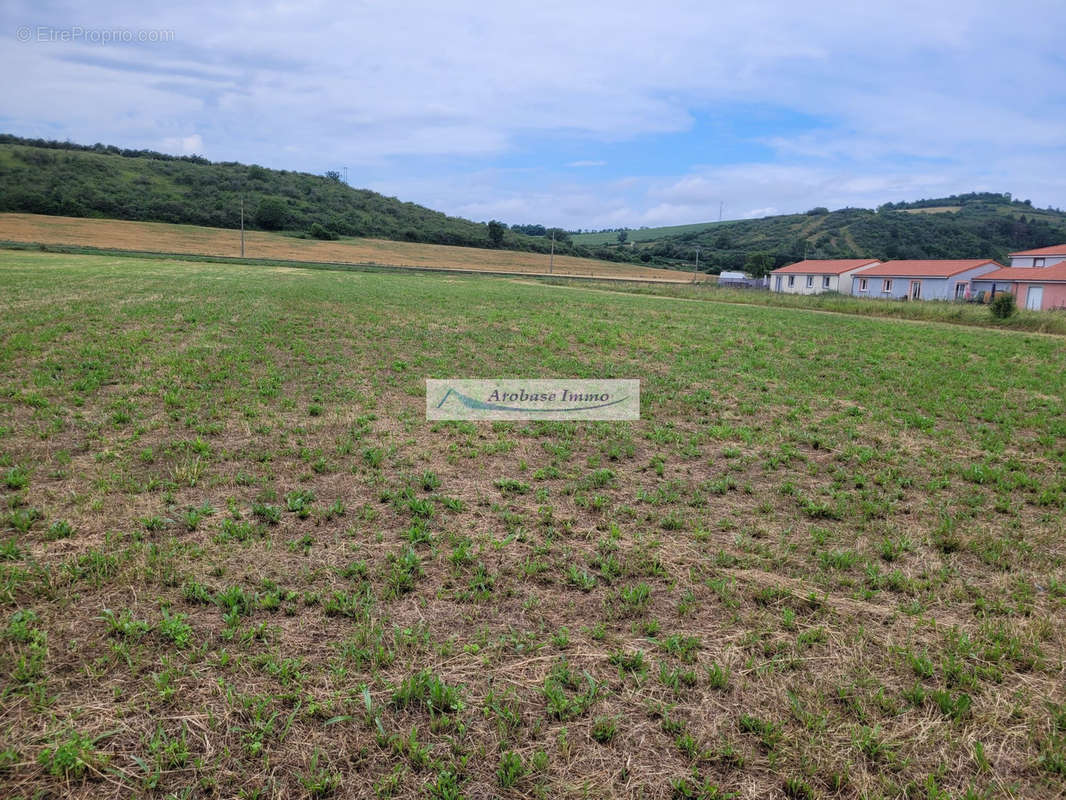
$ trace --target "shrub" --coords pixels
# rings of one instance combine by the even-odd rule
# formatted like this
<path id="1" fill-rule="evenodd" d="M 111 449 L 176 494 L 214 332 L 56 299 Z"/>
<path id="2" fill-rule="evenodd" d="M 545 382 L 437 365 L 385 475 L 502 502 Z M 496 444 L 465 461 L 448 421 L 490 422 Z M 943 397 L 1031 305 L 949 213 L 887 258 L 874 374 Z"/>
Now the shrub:
<path id="1" fill-rule="evenodd" d="M 309 233 L 312 238 L 323 240 L 334 240 L 338 239 L 338 235 L 324 226 L 317 222 L 316 222 L 311 225 Z"/>
<path id="2" fill-rule="evenodd" d="M 271 197 L 265 197 L 259 204 L 254 217 L 257 225 L 266 230 L 278 230 L 283 227 L 289 216 L 286 203 L 279 198 Z"/>
<path id="3" fill-rule="evenodd" d="M 996 295 L 992 300 L 990 306 L 990 310 L 994 317 L 1001 319 L 1006 319 L 1012 316 L 1016 313 L 1017 309 L 1016 301 L 1014 295 L 1010 293 L 1004 292 Z"/>

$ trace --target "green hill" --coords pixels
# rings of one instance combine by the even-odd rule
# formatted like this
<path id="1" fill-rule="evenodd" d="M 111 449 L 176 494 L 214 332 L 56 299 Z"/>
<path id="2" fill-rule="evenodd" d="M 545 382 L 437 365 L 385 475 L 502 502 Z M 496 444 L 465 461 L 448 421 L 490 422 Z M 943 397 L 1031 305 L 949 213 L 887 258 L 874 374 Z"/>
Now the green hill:
<path id="1" fill-rule="evenodd" d="M 431 243 L 548 252 L 550 230 L 540 225 L 488 225 L 448 215 L 367 190 L 351 188 L 336 175 L 322 176 L 230 162 L 213 163 L 199 156 L 173 156 L 145 150 L 127 150 L 101 144 L 89 146 L 0 135 L 0 211 L 177 223 L 226 228 L 240 227 L 241 197 L 245 200 L 246 226 L 328 239 L 340 235 Z M 618 230 L 572 235 L 556 230 L 556 252 L 654 266 L 690 269 L 698 246 L 701 268 L 713 272 L 731 269 L 771 268 L 804 258 L 1005 258 L 1009 251 L 1066 242 L 1066 213 L 1053 209 L 1037 209 L 1004 193 L 973 193 L 942 198 L 887 204 L 877 209 L 813 209 L 805 214 L 628 230 L 624 244 L 618 242 Z"/>
<path id="2" fill-rule="evenodd" d="M 313 230 L 322 239 L 331 234 L 480 247 L 492 246 L 488 225 L 454 217 L 367 190 L 351 188 L 336 176 L 321 176 L 229 162 L 216 164 L 198 156 L 172 156 L 150 151 L 135 151 L 99 144 L 91 146 L 21 138 L 0 133 L 0 211 L 177 223 L 226 228 L 239 228 L 243 195 L 246 226 L 308 234 Z M 506 230 L 498 246 L 510 249 L 547 251 L 547 240 Z M 556 251 L 572 252 L 564 242 Z"/>
<path id="3" fill-rule="evenodd" d="M 619 245 L 616 232 L 574 235 L 575 243 L 586 243 L 589 236 L 602 236 L 605 243 L 595 252 L 606 249 L 617 253 L 616 258 L 634 259 L 657 265 L 692 265 L 696 248 L 700 248 L 701 270 L 741 269 L 761 261 L 772 268 L 807 258 L 874 257 L 884 259 L 927 258 L 993 258 L 1003 261 L 1011 251 L 1066 243 L 1066 213 L 1053 209 L 1037 209 L 1028 201 L 1013 200 L 1009 194 L 971 193 L 949 197 L 886 204 L 876 209 L 845 208 L 831 212 L 821 207 L 802 214 L 628 231 L 628 243 Z"/>
<path id="4" fill-rule="evenodd" d="M 725 223 L 713 222 L 680 225 L 629 229 L 616 229 L 585 233 L 575 233 L 571 234 L 574 244 L 588 246 L 609 245 L 618 243 L 618 236 L 621 231 L 626 230 L 626 242 L 647 242 L 674 236 L 701 232 L 711 227 Z"/>

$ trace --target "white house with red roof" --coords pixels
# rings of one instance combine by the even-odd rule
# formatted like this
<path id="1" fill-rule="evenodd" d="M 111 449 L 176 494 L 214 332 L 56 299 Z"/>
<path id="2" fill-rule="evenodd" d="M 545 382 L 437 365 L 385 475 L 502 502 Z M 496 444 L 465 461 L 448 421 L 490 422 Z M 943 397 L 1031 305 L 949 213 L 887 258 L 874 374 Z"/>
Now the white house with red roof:
<path id="1" fill-rule="evenodd" d="M 884 262 L 860 271 L 853 276 L 851 294 L 861 297 L 891 299 L 932 300 L 962 300 L 971 297 L 973 280 L 1005 267 L 991 259 L 937 260 L 898 260 Z"/>
<path id="2" fill-rule="evenodd" d="M 1011 254 L 1011 267 L 991 272 L 973 281 L 973 291 L 978 292 L 984 291 L 989 298 L 1000 292 L 1008 292 L 1014 295 L 1019 305 L 1030 310 L 1066 309 L 1066 245 L 1053 246 Z"/>
<path id="3" fill-rule="evenodd" d="M 1053 266 L 1066 260 L 1066 244 L 1058 245 L 1010 253 L 1010 268 L 1041 268 Z"/>
<path id="4" fill-rule="evenodd" d="M 815 294 L 832 291 L 847 294 L 851 293 L 853 277 L 860 270 L 881 263 L 876 259 L 838 259 L 836 260 L 806 260 L 781 267 L 770 272 L 770 290 L 777 292 L 799 294 Z"/>

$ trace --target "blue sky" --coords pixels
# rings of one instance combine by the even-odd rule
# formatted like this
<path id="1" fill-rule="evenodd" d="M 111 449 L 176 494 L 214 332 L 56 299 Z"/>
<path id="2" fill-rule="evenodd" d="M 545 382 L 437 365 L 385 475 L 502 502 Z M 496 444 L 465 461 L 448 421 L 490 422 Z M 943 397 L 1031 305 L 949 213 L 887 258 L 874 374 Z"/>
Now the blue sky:
<path id="1" fill-rule="evenodd" d="M 1066 45 L 1066 5 L 1057 0 L 897 2 L 864 8 L 853 2 L 589 2 L 403 2 L 247 2 L 175 5 L 146 2 L 56 3 L 9 0 L 0 12 L 0 68 L 8 78 L 0 88 L 0 130 L 20 135 L 153 149 L 318 173 L 347 166 L 349 182 L 465 217 L 588 228 L 670 224 L 736 218 L 936 196 L 965 191 L 1009 191 L 1040 206 L 1066 207 Z M 118 30 L 133 41 L 103 41 Z"/>

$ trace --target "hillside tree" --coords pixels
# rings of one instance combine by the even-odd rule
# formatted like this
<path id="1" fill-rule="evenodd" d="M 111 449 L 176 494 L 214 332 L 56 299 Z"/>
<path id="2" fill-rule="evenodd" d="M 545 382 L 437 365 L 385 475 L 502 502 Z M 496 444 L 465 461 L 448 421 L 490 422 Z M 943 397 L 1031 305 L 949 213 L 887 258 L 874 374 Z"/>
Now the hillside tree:
<path id="1" fill-rule="evenodd" d="M 491 220 L 488 224 L 488 234 L 490 242 L 494 248 L 502 245 L 506 228 L 504 224 L 496 220 Z"/>
<path id="2" fill-rule="evenodd" d="M 282 199 L 274 197 L 266 197 L 261 200 L 255 213 L 255 221 L 258 226 L 266 230 L 279 230 L 283 228 L 288 218 L 288 210 L 287 205 Z"/>
<path id="3" fill-rule="evenodd" d="M 773 268 L 773 259 L 770 254 L 763 252 L 757 252 L 749 255 L 744 264 L 744 271 L 750 274 L 752 277 L 759 278 L 766 276 Z"/>

